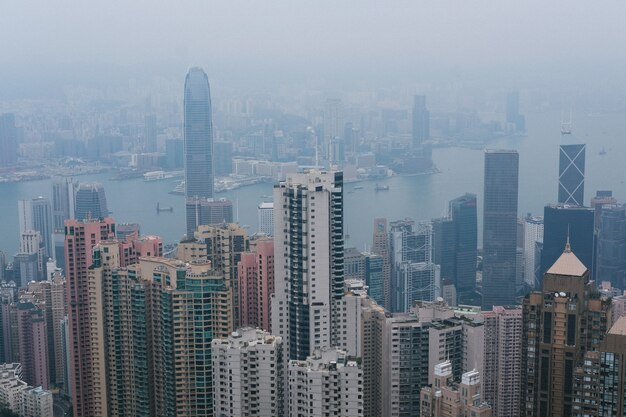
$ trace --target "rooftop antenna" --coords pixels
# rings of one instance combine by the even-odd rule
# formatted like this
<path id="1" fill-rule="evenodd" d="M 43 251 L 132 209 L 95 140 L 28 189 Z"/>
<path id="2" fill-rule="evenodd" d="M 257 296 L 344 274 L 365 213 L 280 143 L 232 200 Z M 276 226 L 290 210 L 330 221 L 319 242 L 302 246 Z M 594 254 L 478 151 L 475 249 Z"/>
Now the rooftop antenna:
<path id="1" fill-rule="evenodd" d="M 567 235 L 567 237 L 565 251 L 567 253 L 571 252 L 570 237 L 570 224 L 568 224 Z"/>
<path id="2" fill-rule="evenodd" d="M 571 135 L 572 133 L 572 111 L 570 107 L 570 110 L 569 121 L 565 121 L 562 113 L 561 122 L 561 134 L 564 135 Z"/>

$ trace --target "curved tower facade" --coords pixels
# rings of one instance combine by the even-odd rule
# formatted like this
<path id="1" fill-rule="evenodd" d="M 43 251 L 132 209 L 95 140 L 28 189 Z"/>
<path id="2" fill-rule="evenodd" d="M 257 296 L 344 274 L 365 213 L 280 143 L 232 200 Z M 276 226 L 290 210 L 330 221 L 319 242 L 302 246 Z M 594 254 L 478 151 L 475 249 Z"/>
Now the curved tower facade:
<path id="1" fill-rule="evenodd" d="M 213 158 L 213 135 L 211 105 L 209 84 L 207 75 L 201 68 L 195 67 L 189 70 L 186 77 L 184 91 L 184 146 L 186 198 L 212 198 L 214 187 Z"/>

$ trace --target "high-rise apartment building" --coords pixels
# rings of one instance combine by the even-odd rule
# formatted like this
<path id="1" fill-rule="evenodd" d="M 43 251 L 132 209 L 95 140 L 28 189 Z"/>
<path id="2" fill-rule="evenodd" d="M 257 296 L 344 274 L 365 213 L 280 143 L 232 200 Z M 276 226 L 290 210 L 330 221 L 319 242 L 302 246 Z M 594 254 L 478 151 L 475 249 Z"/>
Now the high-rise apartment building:
<path id="1" fill-rule="evenodd" d="M 338 309 L 344 292 L 343 235 L 343 172 L 311 172 L 288 175 L 286 180 L 275 185 L 274 194 L 275 292 L 272 301 L 272 333 L 282 338 L 289 359 L 305 360 L 314 349 L 338 345 L 338 327 L 336 321 L 340 317 Z"/>
<path id="2" fill-rule="evenodd" d="M 15 165 L 17 162 L 18 147 L 17 130 L 15 124 L 15 118 L 13 114 L 9 113 L 0 115 L 0 167 L 6 167 Z"/>
<path id="3" fill-rule="evenodd" d="M 214 186 L 213 157 L 213 131 L 210 89 L 207 75 L 200 67 L 190 68 L 186 76 L 184 90 L 184 140 L 185 162 L 185 194 L 187 198 L 193 197 L 202 198 L 213 198 Z"/>
<path id="4" fill-rule="evenodd" d="M 559 167 L 559 178 L 558 203 L 582 207 L 584 202 L 585 157 L 586 144 L 565 144 L 560 146 Z"/>
<path id="5" fill-rule="evenodd" d="M 383 262 L 383 302 L 379 304 L 387 309 L 391 309 L 391 291 L 390 284 L 391 270 L 390 259 L 389 236 L 387 229 L 387 219 L 382 218 L 374 219 L 374 226 L 372 252 L 382 258 Z"/>
<path id="6" fill-rule="evenodd" d="M 574 400 L 572 416 L 578 417 L 623 416 L 626 411 L 626 394 L 624 380 L 624 375 L 626 371 L 626 317 L 621 317 L 613 324 L 600 348 L 596 351 L 590 351 L 585 354 L 583 362 L 574 371 Z"/>
<path id="7" fill-rule="evenodd" d="M 561 255 L 545 274 L 541 291 L 535 291 L 526 296 L 523 305 L 524 340 L 522 353 L 523 389 L 523 409 L 526 416 L 571 416 L 575 400 L 574 389 L 574 370 L 582 363 L 585 352 L 597 350 L 611 325 L 610 301 L 601 298 L 595 288 L 594 282 L 590 280 L 590 271 L 577 257 L 572 250 L 569 241 Z"/>
<path id="8" fill-rule="evenodd" d="M 481 400 L 480 372 L 474 370 L 464 373 L 460 381 L 453 378 L 452 365 L 448 360 L 434 366 L 435 379 L 432 385 L 422 388 L 420 393 L 421 407 L 420 417 L 462 417 L 466 416 L 479 417 L 491 417 L 493 408 Z"/>
<path id="9" fill-rule="evenodd" d="M 527 216 L 524 221 L 524 281 L 530 288 L 534 288 L 536 283 L 538 282 L 538 276 L 540 264 L 540 260 L 536 256 L 538 252 L 537 247 L 537 242 L 543 243 L 544 229 L 544 221 L 543 217 L 537 216 Z"/>
<path id="10" fill-rule="evenodd" d="M 107 389 L 105 379 L 102 304 L 96 301 L 101 299 L 102 286 L 89 278 L 95 276 L 89 273 L 89 269 L 93 264 L 93 248 L 102 241 L 115 238 L 115 223 L 110 217 L 97 220 L 66 220 L 65 227 L 66 278 L 69 322 L 70 361 L 69 366 L 73 412 L 76 417 L 86 417 L 107 416 Z"/>
<path id="11" fill-rule="evenodd" d="M 484 361 L 482 375 L 482 398 L 492 407 L 494 416 L 503 416 L 518 417 L 522 415 L 522 346 L 523 332 L 522 311 L 521 307 L 510 307 L 494 306 L 492 310 L 482 313 L 484 325 Z"/>
<path id="12" fill-rule="evenodd" d="M 267 236 L 273 236 L 274 230 L 274 216 L 273 212 L 274 208 L 274 204 L 271 202 L 261 202 L 258 207 L 258 230 L 259 234 L 263 234 Z"/>
<path id="13" fill-rule="evenodd" d="M 336 415 L 350 417 L 357 417 L 363 415 L 363 373 L 357 362 L 349 359 L 344 351 L 336 349 L 325 348 L 323 349 L 315 349 L 306 360 L 293 360 L 289 362 L 288 369 L 289 398 L 288 403 L 288 415 L 292 417 L 305 417 L 328 416 Z"/>
<path id="14" fill-rule="evenodd" d="M 52 392 L 39 387 L 29 386 L 22 378 L 23 371 L 20 363 L 5 363 L 0 366 L 0 403 L 9 410 L 22 417 L 48 417 L 53 416 L 53 403 Z"/>
<path id="15" fill-rule="evenodd" d="M 594 210 L 584 207 L 565 205 L 549 205 L 544 208 L 544 236 L 541 254 L 540 279 L 544 277 L 545 273 L 561 255 L 563 250 L 563 243 L 568 239 L 579 260 L 590 270 L 590 273 L 593 277 L 594 255 Z"/>
<path id="16" fill-rule="evenodd" d="M 274 292 L 274 243 L 272 239 L 262 238 L 255 241 L 255 251 L 242 253 L 237 264 L 237 273 L 241 319 L 240 324 L 245 327 L 260 328 L 268 331 L 271 326 L 270 313 L 271 297 Z"/>
<path id="17" fill-rule="evenodd" d="M 426 141 L 430 139 L 430 113 L 426 106 L 426 97 L 422 95 L 415 95 L 412 112 L 412 144 L 414 149 L 420 146 Z"/>
<path id="18" fill-rule="evenodd" d="M 515 290 L 517 255 L 517 217 L 519 156 L 517 151 L 503 150 L 485 150 L 484 190 L 483 244 L 482 307 L 487 310 L 496 305 L 509 305 L 515 303 Z"/>
<path id="19" fill-rule="evenodd" d="M 78 185 L 75 200 L 75 219 L 82 221 L 88 219 L 100 219 L 108 217 L 109 213 L 105 192 L 103 186 L 98 183 L 82 183 Z"/>
<path id="20" fill-rule="evenodd" d="M 283 359 L 282 340 L 262 330 L 250 328 L 240 328 L 226 339 L 214 339 L 212 343 L 213 378 L 213 398 L 214 410 L 213 415 L 224 417 L 267 416 L 284 417 L 285 395 L 284 391 L 286 372 L 286 364 Z"/>

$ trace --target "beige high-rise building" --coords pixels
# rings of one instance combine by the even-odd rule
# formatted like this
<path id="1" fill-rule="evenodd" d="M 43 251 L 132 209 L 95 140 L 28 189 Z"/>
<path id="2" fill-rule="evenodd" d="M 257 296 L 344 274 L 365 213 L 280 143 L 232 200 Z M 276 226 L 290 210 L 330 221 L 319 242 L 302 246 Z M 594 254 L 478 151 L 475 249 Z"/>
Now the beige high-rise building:
<path id="1" fill-rule="evenodd" d="M 518 306 L 510 307 L 495 306 L 492 311 L 483 312 L 484 328 L 484 363 L 482 375 L 482 385 L 483 399 L 492 406 L 494 416 L 517 417 L 522 413 L 521 403 L 522 397 L 522 353 L 523 335 L 522 308 Z"/>
<path id="2" fill-rule="evenodd" d="M 586 351 L 597 350 L 611 325 L 611 307 L 610 300 L 601 298 L 587 268 L 576 256 L 567 242 L 564 252 L 548 270 L 544 276 L 542 291 L 535 291 L 526 296 L 523 306 L 524 340 L 522 355 L 522 368 L 524 375 L 522 380 L 524 413 L 527 417 L 544 416 L 567 416 L 572 415 L 574 399 L 574 370 L 583 360 Z"/>
<path id="3" fill-rule="evenodd" d="M 474 370 L 463 374 L 460 383 L 453 381 L 453 374 L 452 365 L 448 360 L 439 364 L 435 365 L 434 370 L 435 379 L 432 385 L 421 389 L 420 397 L 421 403 L 421 410 L 420 417 L 491 417 L 492 413 L 491 407 L 485 403 L 481 401 L 480 390 L 480 373 Z"/>

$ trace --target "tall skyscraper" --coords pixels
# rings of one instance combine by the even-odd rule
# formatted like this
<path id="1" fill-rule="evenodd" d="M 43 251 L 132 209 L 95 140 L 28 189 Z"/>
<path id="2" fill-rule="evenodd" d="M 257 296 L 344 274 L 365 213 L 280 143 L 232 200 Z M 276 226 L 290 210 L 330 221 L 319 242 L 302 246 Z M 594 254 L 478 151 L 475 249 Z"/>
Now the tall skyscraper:
<path id="1" fill-rule="evenodd" d="M 506 101 L 506 127 L 507 131 L 511 132 L 521 132 L 525 131 L 525 120 L 524 116 L 520 114 L 519 109 L 519 93 L 516 91 L 507 94 Z"/>
<path id="2" fill-rule="evenodd" d="M 536 256 L 538 252 L 537 249 L 537 242 L 543 242 L 544 230 L 544 221 L 543 217 L 537 216 L 538 217 L 529 216 L 525 218 L 524 227 L 524 281 L 530 288 L 534 288 L 538 279 L 540 260 Z"/>
<path id="3" fill-rule="evenodd" d="M 77 184 L 72 179 L 64 177 L 58 177 L 53 179 L 52 187 L 52 200 L 53 222 L 54 231 L 64 233 L 64 222 L 68 219 L 75 218 L 75 204 Z"/>
<path id="4" fill-rule="evenodd" d="M 463 300 L 466 293 L 471 293 L 475 290 L 476 282 L 477 242 L 478 238 L 477 223 L 477 200 L 475 194 L 466 193 L 462 196 L 456 198 L 450 201 L 449 206 L 450 216 L 455 225 L 455 241 L 456 245 L 455 254 L 455 275 L 454 282 L 460 299 Z"/>
<path id="5" fill-rule="evenodd" d="M 585 352 L 598 349 L 611 325 L 610 300 L 602 299 L 595 288 L 594 281 L 590 280 L 590 270 L 576 257 L 568 240 L 561 255 L 547 271 L 544 277 L 542 290 L 533 292 L 526 296 L 523 305 L 524 340 L 522 356 L 523 360 L 521 368 L 524 374 L 522 382 L 525 414 L 527 417 L 544 416 L 572 416 L 574 400 L 574 374 L 576 367 L 582 365 Z"/>
<path id="6" fill-rule="evenodd" d="M 108 217 L 109 213 L 105 192 L 102 184 L 96 183 L 82 183 L 77 187 L 75 202 L 75 219 L 79 220 L 94 219 L 99 219 Z"/>
<path id="7" fill-rule="evenodd" d="M 324 134 L 321 152 L 323 157 L 331 157 L 331 144 L 333 143 L 334 139 L 342 136 L 344 127 L 343 116 L 343 105 L 340 99 L 332 98 L 334 99 L 327 99 L 325 103 L 324 112 Z"/>
<path id="8" fill-rule="evenodd" d="M 105 218 L 98 220 L 67 220 L 65 224 L 66 282 L 67 286 L 69 329 L 69 343 L 70 361 L 69 366 L 73 412 L 76 417 L 85 417 L 108 416 L 107 391 L 105 373 L 105 360 L 102 312 L 102 303 L 93 300 L 101 300 L 103 287 L 90 278 L 89 269 L 93 264 L 93 249 L 101 241 L 115 238 L 115 225 L 113 219 Z"/>
<path id="9" fill-rule="evenodd" d="M 232 201 L 222 198 L 218 199 L 208 198 L 188 198 L 186 201 L 186 226 L 188 238 L 192 238 L 197 227 L 201 225 L 215 225 L 232 223 L 234 221 L 233 214 L 233 206 Z"/>
<path id="10" fill-rule="evenodd" d="M 274 204 L 271 202 L 261 202 L 258 207 L 258 232 L 267 236 L 273 236 L 274 230 Z"/>
<path id="11" fill-rule="evenodd" d="M 207 74 L 200 68 L 196 67 L 190 69 L 186 76 L 184 90 L 184 136 L 186 197 L 212 198 L 214 190 L 213 153 L 213 132 L 210 90 Z"/>
<path id="12" fill-rule="evenodd" d="M 344 293 L 343 236 L 343 172 L 310 171 L 306 173 L 290 174 L 285 181 L 274 186 L 274 204 L 285 209 L 274 210 L 275 267 L 275 293 L 272 299 L 272 333 L 281 336 L 289 359 L 304 360 L 317 348 L 338 345 L 338 327 L 336 321 L 340 319 L 338 308 Z"/>
<path id="13" fill-rule="evenodd" d="M 571 246 L 576 253 L 578 258 L 589 270 L 593 277 L 594 257 L 594 210 L 584 207 L 564 205 L 549 205 L 544 208 L 544 236 L 541 256 L 540 279 L 542 279 L 545 273 L 562 254 L 563 242 L 569 239 Z"/>
<path id="14" fill-rule="evenodd" d="M 383 301 L 380 305 L 387 309 L 391 309 L 391 291 L 390 287 L 391 267 L 390 262 L 389 235 L 387 229 L 387 219 L 382 218 L 374 219 L 374 226 L 372 252 L 373 253 L 381 257 L 383 261 Z"/>
<path id="15" fill-rule="evenodd" d="M 0 115 L 0 167 L 14 166 L 17 162 L 18 145 L 17 134 L 17 130 L 15 124 L 15 119 L 13 114 L 8 113 Z"/>
<path id="16" fill-rule="evenodd" d="M 596 276 L 600 281 L 610 281 L 612 286 L 622 290 L 626 289 L 626 207 L 618 205 L 611 206 L 606 205 L 602 208 L 601 221 L 597 243 Z"/>
<path id="17" fill-rule="evenodd" d="M 426 106 L 426 97 L 422 95 L 416 95 L 414 98 L 414 103 L 412 113 L 412 138 L 413 142 L 412 144 L 414 149 L 423 144 L 423 142 L 430 139 L 430 113 Z"/>
<path id="18" fill-rule="evenodd" d="M 585 158 L 586 144 L 567 144 L 560 146 L 559 169 L 559 178 L 558 201 L 559 203 L 571 205 L 584 206 L 584 190 L 585 168 Z"/>
<path id="19" fill-rule="evenodd" d="M 144 150 L 147 152 L 157 152 L 157 120 L 155 114 L 149 114 L 144 117 Z"/>
<path id="20" fill-rule="evenodd" d="M 20 232 L 22 234 L 29 230 L 33 230 L 39 232 L 40 234 L 44 257 L 54 257 L 53 230 L 53 225 L 52 208 L 49 198 L 39 197 L 31 200 L 19 200 L 18 205 Z"/>
<path id="21" fill-rule="evenodd" d="M 485 155 L 484 186 L 483 249 L 483 269 L 482 284 L 483 300 L 482 305 L 483 309 L 490 309 L 495 305 L 508 305 L 515 304 L 515 291 L 517 255 L 517 217 L 519 156 L 517 151 L 507 150 L 486 150 Z"/>

